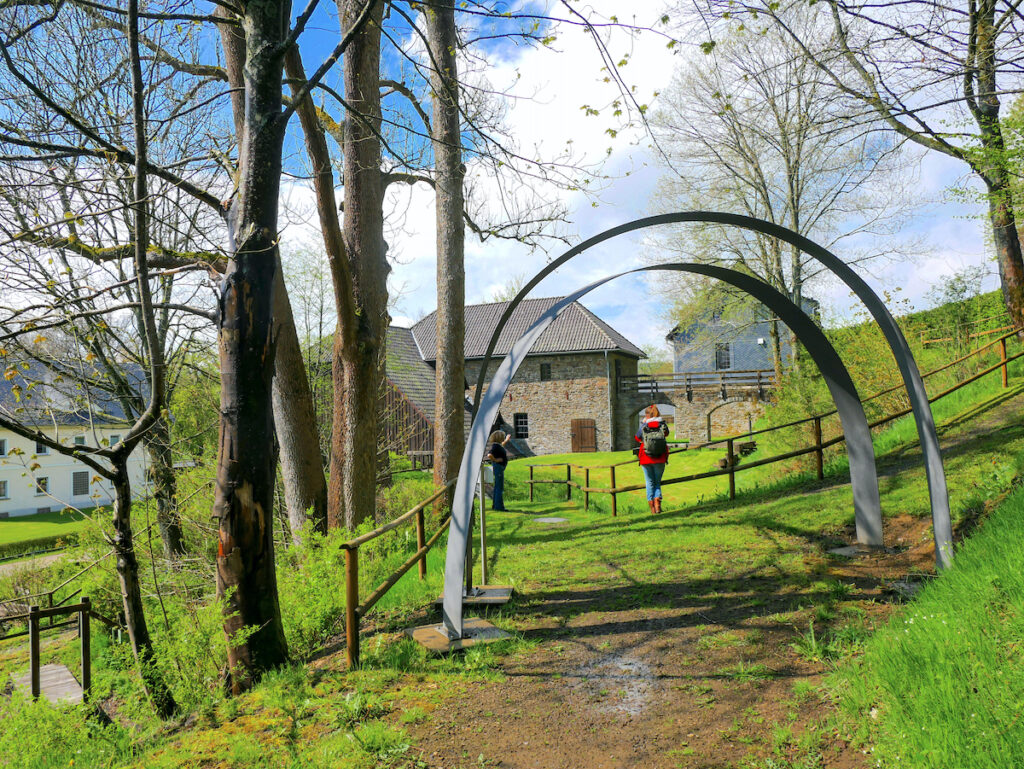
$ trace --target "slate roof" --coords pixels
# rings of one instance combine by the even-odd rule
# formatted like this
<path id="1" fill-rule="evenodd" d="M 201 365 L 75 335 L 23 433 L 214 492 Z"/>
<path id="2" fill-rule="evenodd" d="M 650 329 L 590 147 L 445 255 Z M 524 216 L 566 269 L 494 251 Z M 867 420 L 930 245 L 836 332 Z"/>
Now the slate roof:
<path id="1" fill-rule="evenodd" d="M 435 413 L 435 370 L 421 358 L 411 329 L 389 326 L 387 330 L 386 351 L 386 373 L 388 378 L 425 417 L 433 425 Z"/>
<path id="2" fill-rule="evenodd" d="M 621 351 L 639 358 L 646 357 L 643 351 L 578 302 L 573 302 L 549 326 L 531 350 L 531 355 L 579 352 Z M 466 360 L 483 357 L 492 333 L 509 302 L 469 305 L 465 309 L 465 356 Z M 547 310 L 562 297 L 526 299 L 519 305 L 500 335 L 494 354 L 500 356 L 506 355 L 516 340 Z M 413 337 L 424 360 L 431 361 L 436 359 L 436 313 L 431 313 L 412 327 Z"/>
<path id="3" fill-rule="evenodd" d="M 412 405 L 420 411 L 433 426 L 435 422 L 435 368 L 421 358 L 411 329 L 394 326 L 389 326 L 387 330 L 386 355 L 386 375 L 391 382 L 406 398 Z M 470 411 L 471 407 L 467 400 L 465 416 L 465 425 L 467 432 L 470 425 Z"/>
<path id="4" fill-rule="evenodd" d="M 39 361 L 17 362 L 5 358 L 0 361 L 3 378 L 0 382 L 0 411 L 9 418 L 30 426 L 56 424 L 69 426 L 94 424 L 126 424 L 128 420 L 120 402 L 103 389 L 94 387 L 90 390 L 79 380 L 61 375 Z M 142 368 L 132 365 L 125 368 L 121 373 L 132 382 L 136 391 L 148 393 L 148 385 Z M 100 376 L 99 372 L 93 372 L 93 376 Z"/>

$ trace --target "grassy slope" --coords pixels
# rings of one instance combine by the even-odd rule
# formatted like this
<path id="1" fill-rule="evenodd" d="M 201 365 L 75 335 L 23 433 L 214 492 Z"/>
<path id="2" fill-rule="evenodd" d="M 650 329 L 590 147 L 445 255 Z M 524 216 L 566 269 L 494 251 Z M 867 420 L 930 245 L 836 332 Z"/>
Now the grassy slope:
<path id="1" fill-rule="evenodd" d="M 186 732 L 161 736 L 156 723 L 146 721 L 145 698 L 130 695 L 132 667 L 120 648 L 98 641 L 96 680 L 100 692 L 118 685 L 123 709 L 143 726 L 100 730 L 101 738 L 80 742 L 85 726 L 79 714 L 58 717 L 48 709 L 0 702 L 0 717 L 13 728 L 0 731 L 0 757 L 15 766 L 50 766 L 54 756 L 75 757 L 75 766 L 244 766 L 259 758 L 260 766 L 338 765 L 366 767 L 404 761 L 411 754 L 400 720 L 429 719 L 431 710 L 472 681 L 496 677 L 494 665 L 502 655 L 528 653 L 530 644 L 520 639 L 445 660 L 429 659 L 414 643 L 385 634 L 364 637 L 364 670 L 345 672 L 340 652 L 314 664 L 277 673 L 251 694 L 233 701 L 220 698 L 211 680 L 212 696 Z M 701 600 L 713 600 L 725 590 L 743 588 L 752 574 L 785 574 L 783 587 L 761 595 L 759 586 L 743 599 L 750 607 L 762 606 L 767 620 L 806 626 L 813 607 L 833 599 L 838 591 L 823 577 L 828 566 L 819 545 L 851 522 L 849 487 L 827 482 L 810 494 L 746 496 L 737 505 L 719 501 L 657 518 L 625 512 L 613 521 L 606 513 L 551 501 L 515 508 L 562 514 L 568 523 L 546 528 L 521 513 L 489 514 L 492 580 L 516 584 L 523 597 L 495 620 L 505 628 L 527 627 L 546 611 L 546 597 L 561 591 L 606 591 L 610 609 L 620 602 L 658 608 L 663 600 L 658 584 L 686 583 Z M 952 452 L 946 461 L 955 511 L 962 518 L 979 492 L 991 496 L 1007 488 L 1019 469 L 1016 458 L 1024 455 L 1024 426 L 1011 426 L 1000 433 L 977 436 L 969 451 Z M 425 586 L 411 575 L 403 580 L 374 617 L 380 628 L 401 628 L 438 591 L 443 565 L 442 550 L 431 558 L 431 578 Z M 885 685 L 875 678 L 843 695 L 854 714 L 874 702 L 883 713 L 882 725 L 898 724 L 888 693 L 905 691 L 907 681 L 931 674 L 916 656 Z M 886 511 L 926 515 L 924 474 L 916 461 L 908 469 L 884 478 Z M 1005 614 L 1007 632 L 1019 631 L 1019 594 L 1017 581 L 1001 579 L 997 587 L 990 578 L 982 582 L 996 615 Z M 984 666 L 971 673 L 990 697 L 998 683 L 997 701 L 1009 701 L 1020 678 L 999 680 L 992 658 L 959 651 L 964 672 L 971 672 L 971 659 Z M 0 674 L 23 667 L 21 648 L 0 646 Z M 955 601 L 973 613 L 971 628 L 990 610 L 971 593 L 961 593 Z M 44 650 L 44 660 L 65 659 L 74 667 L 74 642 Z M 887 655 L 882 648 L 865 656 L 865 669 Z M 954 573 L 968 575 L 970 549 Z M 33 723 L 32 740 L 13 737 Z M 986 654 L 999 656 L 1001 646 L 990 644 Z M 957 680 L 951 691 L 959 694 L 965 682 Z M 1009 728 L 1018 736 L 1017 723 L 1008 719 Z M 960 590 L 972 590 L 972 578 Z M 401 711 L 401 719 L 383 717 Z"/>
<path id="2" fill-rule="evenodd" d="M 18 517 L 0 520 L 0 544 L 44 537 L 65 535 L 81 530 L 86 524 L 84 517 L 79 513 L 72 511 L 57 511 L 49 513 Z"/>

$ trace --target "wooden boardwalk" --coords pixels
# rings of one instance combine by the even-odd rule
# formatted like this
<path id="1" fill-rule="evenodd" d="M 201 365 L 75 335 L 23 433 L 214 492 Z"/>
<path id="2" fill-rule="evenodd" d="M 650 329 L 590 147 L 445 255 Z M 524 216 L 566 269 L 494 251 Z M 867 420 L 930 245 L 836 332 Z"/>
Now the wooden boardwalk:
<path id="1" fill-rule="evenodd" d="M 78 681 L 66 666 L 58 664 L 48 664 L 40 667 L 40 691 L 52 704 L 73 703 L 81 703 L 83 699 L 83 689 Z M 24 692 L 26 696 L 31 697 L 31 688 L 30 673 L 26 673 L 22 676 L 12 676 L 15 686 Z"/>

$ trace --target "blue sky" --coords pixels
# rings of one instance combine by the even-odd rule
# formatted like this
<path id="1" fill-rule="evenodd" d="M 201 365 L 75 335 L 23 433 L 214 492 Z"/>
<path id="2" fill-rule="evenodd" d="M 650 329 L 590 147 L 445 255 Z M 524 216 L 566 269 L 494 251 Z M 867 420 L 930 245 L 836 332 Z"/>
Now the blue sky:
<path id="1" fill-rule="evenodd" d="M 651 199 L 660 171 L 639 128 L 623 131 L 613 139 L 605 133 L 610 120 L 586 116 L 583 105 L 605 106 L 619 95 L 604 80 L 594 44 L 582 30 L 565 29 L 552 50 L 508 44 L 491 52 L 494 64 L 486 73 L 493 84 L 533 98 L 517 101 L 507 117 L 519 144 L 543 154 L 563 150 L 568 140 L 580 160 L 591 161 L 607 157 L 604 172 L 610 177 L 595 198 L 576 192 L 557 192 L 568 206 L 572 223 L 563 233 L 573 244 L 615 225 L 652 214 Z M 925 307 L 927 292 L 951 273 L 967 266 L 988 263 L 993 272 L 985 288 L 997 287 L 983 222 L 984 205 L 956 200 L 944 191 L 954 185 L 972 184 L 963 165 L 937 154 L 926 154 L 920 174 L 921 193 L 932 202 L 913 217 L 902 235 L 922 237 L 927 244 L 915 262 L 872 266 L 866 278 L 878 291 L 894 289 L 915 307 Z M 389 197 L 391 212 L 388 239 L 396 259 L 391 285 L 399 296 L 391 312 L 397 323 L 408 324 L 435 307 L 433 195 L 421 185 L 394 190 Z M 507 241 L 491 241 L 481 244 L 467 231 L 466 251 L 467 303 L 486 302 L 494 291 L 516 276 L 530 277 L 568 247 L 552 241 L 547 253 Z M 645 278 L 624 278 L 596 291 L 587 298 L 586 305 L 637 344 L 660 344 L 671 323 L 652 320 L 648 310 L 650 289 Z M 642 264 L 643 236 L 637 233 L 603 244 L 558 270 L 534 291 L 533 296 L 562 295 L 597 278 Z M 675 55 L 659 40 L 632 41 L 622 32 L 609 39 L 612 55 L 630 54 L 630 64 L 621 70 L 624 77 L 637 88 L 637 102 L 656 104 L 654 93 L 668 86 L 674 67 L 685 64 L 687 54 Z M 850 316 L 853 306 L 845 286 L 825 284 L 812 290 L 835 323 Z M 305 56 L 307 73 L 315 69 L 318 49 L 337 40 L 336 20 L 318 19 Z M 303 209 L 311 197 L 301 181 L 289 188 L 291 203 Z M 639 24 L 656 20 L 660 3 L 645 2 L 634 6 L 644 9 L 647 17 L 637 16 Z M 313 229 L 291 231 L 300 238 L 318 237 Z M 594 6 L 622 9 L 621 3 L 595 1 Z"/>

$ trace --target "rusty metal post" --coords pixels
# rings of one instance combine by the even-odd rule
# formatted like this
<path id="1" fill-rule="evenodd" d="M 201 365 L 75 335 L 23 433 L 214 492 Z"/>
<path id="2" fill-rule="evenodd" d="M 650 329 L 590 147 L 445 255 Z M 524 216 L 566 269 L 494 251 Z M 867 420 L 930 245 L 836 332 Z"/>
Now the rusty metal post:
<path id="1" fill-rule="evenodd" d="M 813 424 L 815 447 L 815 456 L 816 472 L 818 480 L 824 479 L 823 468 L 823 453 L 822 440 L 821 417 L 815 416 Z"/>
<path id="2" fill-rule="evenodd" d="M 567 463 L 566 466 L 566 501 L 571 501 L 571 465 Z"/>
<path id="3" fill-rule="evenodd" d="M 610 467 L 611 473 L 611 485 L 612 489 L 611 496 L 611 513 L 613 517 L 617 517 L 617 494 L 615 490 L 616 486 L 615 469 L 614 465 Z"/>
<path id="4" fill-rule="evenodd" d="M 416 517 L 417 550 L 422 550 L 425 546 L 426 542 L 425 531 L 425 521 L 424 512 L 422 509 L 417 512 Z M 427 568 L 427 555 L 425 552 L 420 559 L 418 565 L 419 577 L 422 581 L 426 578 Z"/>
<path id="5" fill-rule="evenodd" d="M 347 661 L 350 668 L 358 667 L 359 662 L 359 620 L 357 611 L 358 607 L 358 547 L 346 548 L 346 627 Z"/>
<path id="6" fill-rule="evenodd" d="M 1002 387 L 1007 389 L 1008 385 L 1007 349 L 1006 339 L 1005 337 L 1000 340 L 1000 356 L 1002 363 L 1001 376 L 1002 374 Z"/>
<path id="7" fill-rule="evenodd" d="M 734 439 L 730 438 L 727 441 L 727 465 L 729 472 L 729 499 L 734 500 L 736 495 L 735 482 L 735 466 Z"/>
<path id="8" fill-rule="evenodd" d="M 37 699 L 40 695 L 40 609 L 38 605 L 32 605 L 29 612 L 29 626 L 30 686 L 32 699 Z"/>
<path id="9" fill-rule="evenodd" d="M 529 499 L 530 503 L 534 503 L 534 469 L 533 465 L 529 465 Z"/>
<path id="10" fill-rule="evenodd" d="M 91 689 L 91 636 L 90 617 L 91 603 L 90 598 L 84 596 L 81 600 L 82 607 L 79 613 L 79 632 L 81 651 L 81 683 L 83 691 L 83 701 L 88 701 Z"/>
<path id="11" fill-rule="evenodd" d="M 584 507 L 585 511 L 589 511 L 589 488 L 590 484 L 589 480 L 590 476 L 590 468 L 588 467 L 584 469 Z"/>

